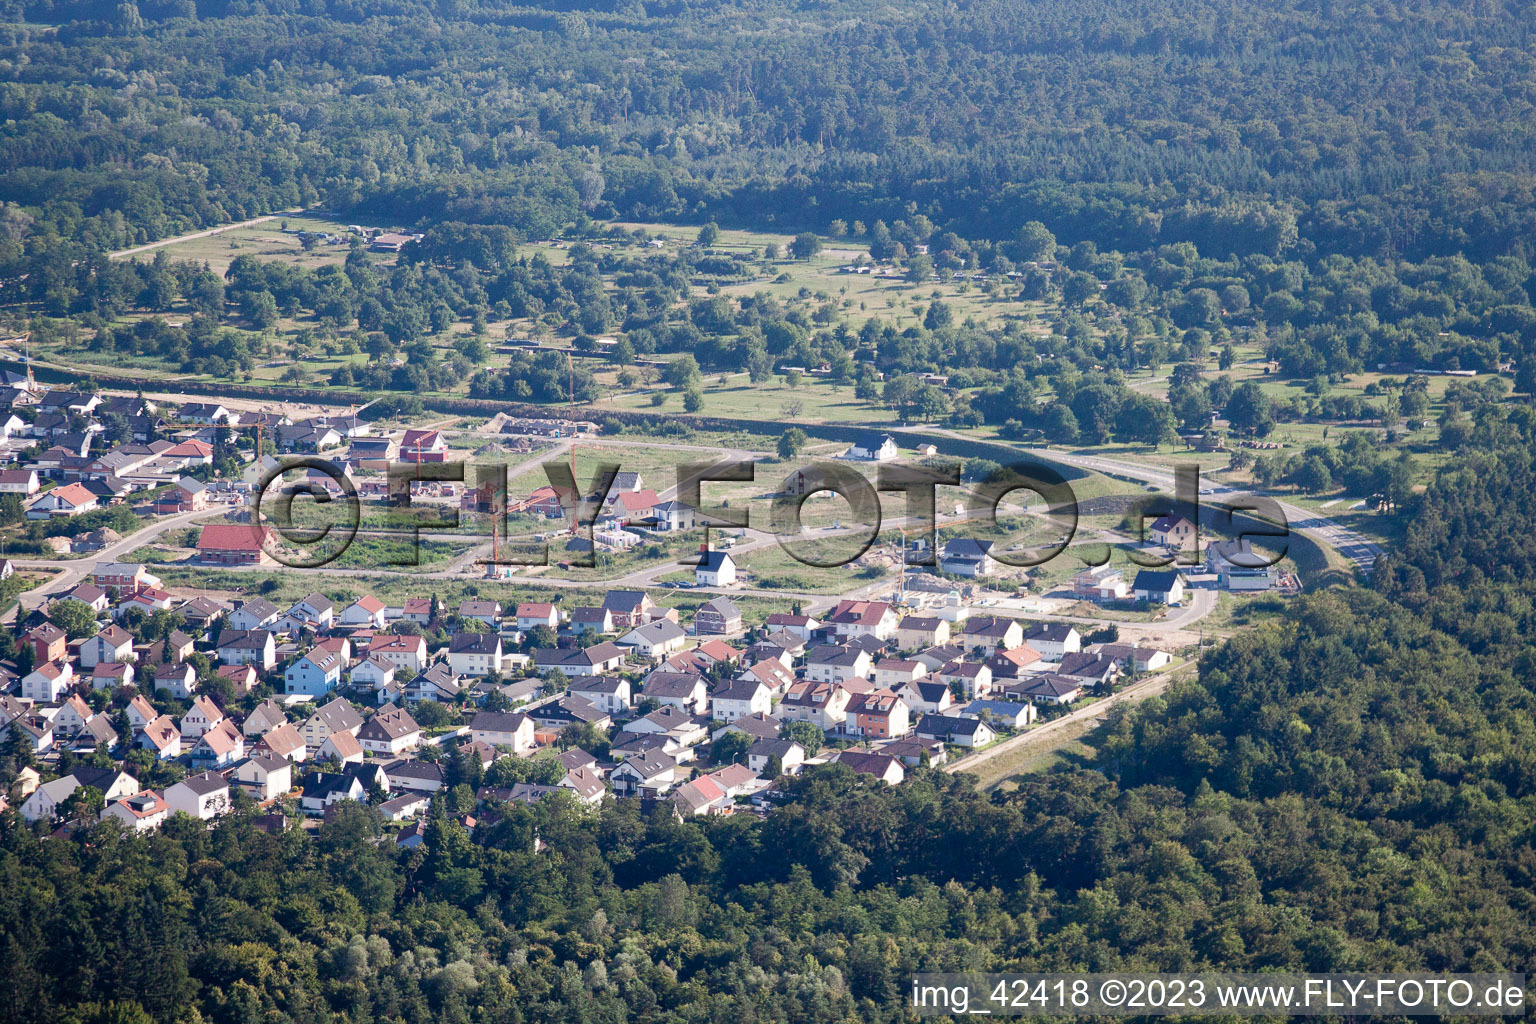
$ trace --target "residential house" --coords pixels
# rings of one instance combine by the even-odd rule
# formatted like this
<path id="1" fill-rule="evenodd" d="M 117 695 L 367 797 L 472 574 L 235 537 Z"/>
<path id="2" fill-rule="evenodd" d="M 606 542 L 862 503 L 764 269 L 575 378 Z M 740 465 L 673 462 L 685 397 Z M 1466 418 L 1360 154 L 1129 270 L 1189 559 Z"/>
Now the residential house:
<path id="1" fill-rule="evenodd" d="M 1066 654 L 1082 651 L 1082 638 L 1075 628 L 1067 624 L 1043 622 L 1026 631 L 1023 639 L 1025 643 L 1039 652 L 1046 661 L 1057 662 Z"/>
<path id="2" fill-rule="evenodd" d="M 856 647 L 822 645 L 808 649 L 805 670 L 805 679 L 815 682 L 844 683 L 856 679 L 867 679 L 871 676 L 873 661 L 868 652 Z"/>
<path id="3" fill-rule="evenodd" d="M 257 686 L 258 677 L 254 668 L 248 665 L 222 665 L 217 668 L 216 672 L 218 676 L 229 681 L 238 697 L 247 696 Z"/>
<path id="4" fill-rule="evenodd" d="M 904 736 L 910 730 L 910 709 L 902 699 L 889 689 L 881 688 L 868 693 L 855 694 L 851 697 L 845 712 L 844 730 L 853 735 L 882 739 Z"/>
<path id="5" fill-rule="evenodd" d="M 851 693 L 835 682 L 805 680 L 792 685 L 777 709 L 778 716 L 783 720 L 809 722 L 826 732 L 842 729 L 846 721 L 846 713 Z"/>
<path id="6" fill-rule="evenodd" d="M 965 717 L 929 714 L 922 717 L 917 724 L 915 731 L 918 738 L 936 740 L 948 744 L 969 748 L 985 746 L 996 739 L 996 733 L 988 724 L 977 717 Z"/>
<path id="7" fill-rule="evenodd" d="M 164 799 L 171 813 L 183 813 L 202 820 L 210 820 L 228 811 L 232 805 L 229 783 L 223 776 L 212 772 L 207 772 L 187 777 L 166 789 Z"/>
<path id="8" fill-rule="evenodd" d="M 692 674 L 657 671 L 648 676 L 641 690 L 641 699 L 653 699 L 664 706 L 677 707 L 695 715 L 703 714 L 708 702 L 708 687 L 702 676 Z"/>
<path id="9" fill-rule="evenodd" d="M 369 654 L 351 669 L 349 679 L 354 687 L 365 687 L 377 691 L 393 681 L 397 671 L 396 666 L 375 654 Z"/>
<path id="10" fill-rule="evenodd" d="M 92 573 L 92 583 L 109 594 L 121 598 L 149 589 L 159 589 L 162 585 L 161 578 L 150 573 L 142 563 L 104 562 L 95 564 Z"/>
<path id="11" fill-rule="evenodd" d="M 393 797 L 378 805 L 379 812 L 389 821 L 401 821 L 418 816 L 426 812 L 430 805 L 430 795 L 421 793 L 405 793 L 398 796 Z"/>
<path id="12" fill-rule="evenodd" d="M 734 560 L 728 552 L 711 550 L 706 552 L 702 552 L 695 568 L 697 586 L 712 587 L 725 587 L 734 584 L 736 580 L 736 568 Z"/>
<path id="13" fill-rule="evenodd" d="M 247 524 L 208 524 L 203 527 L 197 544 L 198 558 L 204 564 L 231 566 L 268 564 L 271 560 L 265 549 L 269 536 L 266 526 Z"/>
<path id="14" fill-rule="evenodd" d="M 960 709 L 959 714 L 968 717 L 985 719 L 991 724 L 1016 730 L 1024 728 L 1036 720 L 1037 716 L 1036 704 L 1029 702 L 978 699 L 970 702 Z"/>
<path id="15" fill-rule="evenodd" d="M 534 665 L 541 672 L 557 668 L 568 677 L 605 675 L 618 671 L 624 663 L 626 651 L 612 642 L 604 642 L 582 649 L 534 649 Z"/>
<path id="16" fill-rule="evenodd" d="M 1000 680 L 1020 678 L 1038 665 L 1043 661 L 1041 654 L 1028 644 L 1022 644 L 1016 647 L 1007 648 L 995 651 L 987 659 L 985 663 L 991 671 L 994 684 Z"/>
<path id="17" fill-rule="evenodd" d="M 419 672 L 427 663 L 427 645 L 424 637 L 417 635 L 404 635 L 378 634 L 370 639 L 366 654 L 393 664 L 399 669 L 413 674 Z"/>
<path id="18" fill-rule="evenodd" d="M 365 801 L 366 791 L 363 785 L 355 776 L 337 773 L 319 772 L 305 778 L 300 789 L 300 808 L 306 814 L 317 816 L 323 815 L 328 808 L 341 800 L 352 800 L 360 803 Z"/>
<path id="19" fill-rule="evenodd" d="M 121 798 L 108 804 L 100 815 L 102 821 L 115 820 L 131 831 L 139 832 L 150 831 L 160 826 L 169 817 L 170 808 L 165 799 L 152 790 L 146 790 L 133 796 Z"/>
<path id="20" fill-rule="evenodd" d="M 94 669 L 98 664 L 122 662 L 131 659 L 133 651 L 134 636 L 125 629 L 115 624 L 109 626 L 86 641 L 81 645 L 79 659 L 82 668 Z"/>
<path id="21" fill-rule="evenodd" d="M 847 766 L 859 774 L 869 775 L 890 785 L 900 785 L 905 779 L 905 766 L 901 759 L 888 754 L 850 749 L 839 752 L 837 758 L 838 762 Z"/>
<path id="22" fill-rule="evenodd" d="M 246 758 L 234 767 L 234 777 L 239 784 L 245 787 L 257 801 L 263 803 L 284 795 L 292 789 L 292 764 L 285 759 L 267 754 L 258 753 Z"/>
<path id="23" fill-rule="evenodd" d="M 821 627 L 820 621 L 810 616 L 787 613 L 773 613 L 766 618 L 766 627 L 771 632 L 785 632 L 793 635 L 803 643 L 809 643 L 812 633 Z"/>
<path id="24" fill-rule="evenodd" d="M 189 477 L 176 478 L 173 485 L 156 498 L 153 508 L 156 513 L 162 515 L 205 510 L 208 506 L 209 491 L 207 485 L 197 479 Z"/>
<path id="25" fill-rule="evenodd" d="M 1127 600 L 1130 595 L 1130 587 L 1122 569 L 1108 565 L 1086 568 L 1075 574 L 1072 580 L 1072 590 L 1075 597 L 1100 603 L 1108 603 Z"/>
<path id="26" fill-rule="evenodd" d="M 248 665 L 264 673 L 272 670 L 277 664 L 275 639 L 273 633 L 265 629 L 246 629 L 226 628 L 220 634 L 216 654 L 219 661 L 226 665 Z"/>
<path id="27" fill-rule="evenodd" d="M 1172 552 L 1179 552 L 1195 549 L 1198 543 L 1198 529 L 1192 521 L 1182 516 L 1169 514 L 1160 517 L 1151 525 L 1150 534 L 1152 543 Z"/>
<path id="28" fill-rule="evenodd" d="M 696 523 L 697 512 L 695 508 L 683 502 L 674 500 L 663 500 L 655 503 L 650 510 L 650 515 L 658 532 L 674 532 L 693 529 Z"/>
<path id="29" fill-rule="evenodd" d="M 278 631 L 288 630 L 294 632 L 307 628 L 317 633 L 329 630 L 335 623 L 335 603 L 320 593 L 311 593 L 290 607 L 276 627 Z"/>
<path id="30" fill-rule="evenodd" d="M 845 458 L 863 461 L 881 462 L 896 459 L 899 455 L 899 450 L 894 438 L 889 434 L 882 434 L 870 432 L 861 436 L 844 453 Z"/>
<path id="31" fill-rule="evenodd" d="M 365 751 L 396 756 L 420 746 L 421 728 L 405 710 L 387 705 L 364 723 L 357 736 Z"/>
<path id="32" fill-rule="evenodd" d="M 487 744 L 493 747 L 506 747 L 519 756 L 532 751 L 535 746 L 533 719 L 526 714 L 480 711 L 475 714 L 470 723 L 470 735 L 474 742 Z"/>
<path id="33" fill-rule="evenodd" d="M 909 651 L 948 643 L 950 639 L 950 623 L 941 617 L 931 616 L 907 616 L 899 622 L 895 635 L 898 650 Z"/>
<path id="34" fill-rule="evenodd" d="M 40 785 L 26 798 L 19 810 L 23 818 L 26 822 L 51 821 L 60 814 L 59 809 L 81 785 L 73 775 L 68 775 Z"/>
<path id="35" fill-rule="evenodd" d="M 779 738 L 762 738 L 755 741 L 747 752 L 747 766 L 751 771 L 760 775 L 768 775 L 775 758 L 779 769 L 775 774 L 795 774 L 806 759 L 804 748 L 796 741 Z"/>
<path id="36" fill-rule="evenodd" d="M 400 618 L 414 622 L 420 625 L 429 625 L 434 617 L 433 600 L 429 598 L 407 598 L 402 605 Z"/>
<path id="37" fill-rule="evenodd" d="M 49 704 L 58 702 L 73 683 L 74 676 L 71 664 L 65 661 L 50 661 L 40 664 L 24 677 L 21 682 L 21 693 L 24 698 L 39 704 Z"/>
<path id="38" fill-rule="evenodd" d="M 337 697 L 314 711 L 303 724 L 301 732 L 307 748 L 313 751 L 318 750 L 330 736 L 339 732 L 355 737 L 364 723 L 362 715 L 344 698 Z"/>
<path id="39" fill-rule="evenodd" d="M 51 622 L 45 621 L 29 629 L 23 636 L 23 642 L 32 647 L 35 665 L 63 659 L 67 651 L 67 635 L 63 630 Z"/>
<path id="40" fill-rule="evenodd" d="M 44 520 L 52 518 L 73 517 L 95 510 L 98 506 L 98 497 L 82 483 L 74 482 L 58 487 L 39 496 L 26 510 L 26 518 L 30 520 Z"/>
<path id="41" fill-rule="evenodd" d="M 1144 569 L 1136 574 L 1133 593 L 1136 600 L 1156 604 L 1175 606 L 1182 604 L 1186 586 L 1182 574 L 1176 570 L 1158 570 Z"/>
<path id="42" fill-rule="evenodd" d="M 600 606 L 582 606 L 571 609 L 569 628 L 570 633 L 577 636 L 589 631 L 597 635 L 604 635 L 614 632 L 614 626 L 612 616 L 608 609 Z"/>
<path id="43" fill-rule="evenodd" d="M 271 729 L 289 722 L 282 708 L 272 700 L 268 699 L 260 704 L 247 716 L 242 724 L 242 732 L 248 738 L 258 738 L 266 734 Z"/>
<path id="44" fill-rule="evenodd" d="M 1085 685 L 1080 679 L 1050 673 L 1037 676 L 1020 682 L 1020 692 L 1035 703 L 1061 705 L 1071 703 L 1084 695 Z"/>
<path id="45" fill-rule="evenodd" d="M 903 660 L 882 658 L 874 663 L 874 680 L 877 686 L 897 690 L 903 686 L 925 677 L 928 673 L 928 669 L 922 662 L 914 660 Z"/>
<path id="46" fill-rule="evenodd" d="M 668 619 L 659 619 L 633 629 L 618 639 L 617 644 L 643 659 L 658 661 L 681 649 L 687 641 L 687 634 L 680 625 Z"/>
<path id="47" fill-rule="evenodd" d="M 285 688 L 287 693 L 311 696 L 321 696 L 340 684 L 342 670 L 341 659 L 333 653 L 317 650 L 313 650 L 293 662 L 285 671 Z"/>
<path id="48" fill-rule="evenodd" d="M 1004 617 L 976 616 L 966 619 L 961 625 L 959 635 L 955 637 L 954 642 L 969 649 L 981 648 L 990 649 L 998 647 L 1009 648 L 1018 647 L 1023 641 L 1024 629 L 1017 620 Z"/>
<path id="49" fill-rule="evenodd" d="M 56 734 L 62 736 L 73 736 L 81 732 L 96 715 L 79 695 L 70 695 L 53 715 L 51 721 Z"/>
<path id="50" fill-rule="evenodd" d="M 463 688 L 460 683 L 460 679 L 449 664 L 445 662 L 435 662 L 416 675 L 403 687 L 404 698 L 411 701 L 428 701 L 440 703 L 452 702 L 458 698 Z"/>
<path id="51" fill-rule="evenodd" d="M 954 704 L 953 695 L 948 685 L 942 681 L 928 680 L 915 680 L 899 688 L 898 693 L 911 708 L 927 714 L 945 714 Z"/>
<path id="52" fill-rule="evenodd" d="M 768 714 L 772 709 L 772 691 L 757 678 L 748 676 L 726 683 L 716 690 L 709 698 L 714 719 L 727 722 L 755 714 Z"/>
<path id="53" fill-rule="evenodd" d="M 201 734 L 190 752 L 191 760 L 217 768 L 223 768 L 235 763 L 245 756 L 245 738 L 233 721 L 226 717 Z"/>
<path id="54" fill-rule="evenodd" d="M 153 588 L 145 589 L 122 601 L 113 609 L 114 618 L 121 620 L 126 618 L 130 612 L 137 610 L 148 616 L 152 616 L 155 612 L 172 609 L 174 599 L 168 592 Z"/>
<path id="55" fill-rule="evenodd" d="M 944 743 L 938 740 L 923 738 L 916 735 L 891 742 L 881 748 L 880 752 L 899 758 L 905 767 L 917 767 L 926 763 L 931 766 L 937 766 L 947 763 L 948 756 Z"/>
<path id="56" fill-rule="evenodd" d="M 1087 686 L 1102 686 L 1112 684 L 1123 672 L 1121 662 L 1113 656 L 1100 652 L 1079 652 L 1064 657 L 1056 669 L 1056 674 L 1082 680 Z"/>
<path id="57" fill-rule="evenodd" d="M 31 469 L 0 470 L 0 494 L 18 494 L 24 497 L 29 497 L 39 490 L 40 484 L 36 471 Z"/>
<path id="58" fill-rule="evenodd" d="M 275 605 L 260 597 L 237 603 L 229 615 L 228 626 L 233 629 L 243 631 L 266 629 L 274 624 L 280 616 L 280 611 Z"/>
<path id="59" fill-rule="evenodd" d="M 199 695 L 193 702 L 191 707 L 181 720 L 180 729 L 184 738 L 195 740 L 228 716 L 206 695 Z"/>
<path id="60" fill-rule="evenodd" d="M 458 609 L 458 615 L 461 620 L 474 620 L 493 630 L 499 629 L 502 615 L 502 607 L 499 602 L 491 600 L 472 599 L 461 602 Z"/>
<path id="61" fill-rule="evenodd" d="M 884 641 L 894 636 L 900 618 L 890 603 L 846 600 L 840 602 L 828 616 L 826 622 L 839 637 L 848 638 L 868 635 Z"/>
<path id="62" fill-rule="evenodd" d="M 443 788 L 446 783 L 446 774 L 442 766 L 432 762 L 404 759 L 387 762 L 383 767 L 389 784 L 390 791 L 411 791 L 430 794 Z"/>
<path id="63" fill-rule="evenodd" d="M 693 623 L 695 634 L 730 634 L 742 630 L 743 617 L 736 605 L 726 597 L 717 597 L 701 606 L 694 615 Z"/>
<path id="64" fill-rule="evenodd" d="M 992 676 L 990 668 L 984 663 L 954 661 L 942 666 L 937 673 L 937 678 L 953 689 L 957 687 L 966 698 L 986 697 L 992 690 Z"/>
<path id="65" fill-rule="evenodd" d="M 614 630 L 629 629 L 642 625 L 655 617 L 656 606 L 645 591 L 611 590 L 606 593 L 603 606 L 611 614 Z"/>
<path id="66" fill-rule="evenodd" d="M 364 627 L 382 630 L 386 624 L 386 606 L 376 598 L 370 595 L 363 595 L 342 610 L 337 620 L 339 625 L 349 627 Z"/>
<path id="67" fill-rule="evenodd" d="M 234 425 L 238 423 L 240 418 L 238 413 L 233 412 L 221 403 L 185 403 L 177 409 L 176 418 L 182 422 L 203 425 L 225 424 Z"/>
<path id="68" fill-rule="evenodd" d="M 608 714 L 581 697 L 568 694 L 556 700 L 537 705 L 528 709 L 526 713 L 532 718 L 541 730 L 557 732 L 571 725 L 590 724 L 597 728 L 606 729 L 613 724 Z"/>
<path id="69" fill-rule="evenodd" d="M 136 731 L 142 730 L 151 722 L 160 717 L 160 713 L 156 710 L 142 694 L 136 694 L 129 702 L 124 710 L 132 728 Z"/>
<path id="70" fill-rule="evenodd" d="M 407 429 L 401 441 L 400 448 L 400 459 L 405 462 L 424 463 L 446 461 L 448 446 L 446 439 L 438 429 Z"/>
<path id="71" fill-rule="evenodd" d="M 180 756 L 182 752 L 182 740 L 180 731 L 173 719 L 167 715 L 161 715 L 146 724 L 139 734 L 138 746 L 151 752 L 160 760 L 169 760 Z"/>
<path id="72" fill-rule="evenodd" d="M 585 677 L 572 681 L 569 686 L 569 693 L 589 701 L 597 708 L 610 714 L 621 714 L 628 711 L 632 703 L 632 688 L 628 680 L 618 676 L 599 676 L 595 677 Z"/>
<path id="73" fill-rule="evenodd" d="M 556 630 L 560 623 L 559 611 L 554 604 L 545 602 L 524 602 L 517 605 L 515 611 L 516 628 L 520 631 L 527 631 L 541 626 Z"/>
<path id="74" fill-rule="evenodd" d="M 977 578 L 991 575 L 995 568 L 995 563 L 990 553 L 993 547 L 993 542 L 961 537 L 951 539 L 945 542 L 938 561 L 938 567 L 943 574 L 969 578 Z"/>
<path id="75" fill-rule="evenodd" d="M 677 787 L 667 797 L 682 816 L 691 816 L 728 813 L 732 805 L 732 801 L 718 782 L 706 775 L 697 777 Z"/>
<path id="76" fill-rule="evenodd" d="M 308 758 L 308 750 L 298 729 L 290 723 L 285 722 L 269 729 L 251 747 L 253 752 L 270 754 L 298 764 Z"/>
<path id="77" fill-rule="evenodd" d="M 676 780 L 677 762 L 671 757 L 659 751 L 648 751 L 639 755 L 625 758 L 613 771 L 609 777 L 615 793 L 622 796 L 632 795 L 643 789 L 659 794 L 664 794 L 672 788 Z"/>
<path id="78" fill-rule="evenodd" d="M 133 684 L 135 676 L 135 666 L 128 662 L 100 662 L 92 669 L 91 682 L 92 689 L 114 689 L 118 687 Z"/>
<path id="79" fill-rule="evenodd" d="M 448 663 L 452 672 L 459 676 L 482 676 L 501 672 L 503 665 L 503 649 L 500 635 L 495 633 L 466 633 L 460 632 L 451 637 L 448 658 Z"/>
<path id="80" fill-rule="evenodd" d="M 1242 537 L 1229 541 L 1218 541 L 1208 544 L 1205 551 L 1205 572 L 1217 577 L 1218 586 L 1234 591 L 1262 591 L 1271 589 L 1278 584 L 1278 572 L 1272 562 L 1276 557 L 1255 550 L 1247 537 Z"/>
<path id="81" fill-rule="evenodd" d="M 330 734 L 321 744 L 315 754 L 316 761 L 323 763 L 333 763 L 343 765 L 361 763 L 365 760 L 365 753 L 359 740 L 351 733 L 344 731 L 338 731 Z"/>

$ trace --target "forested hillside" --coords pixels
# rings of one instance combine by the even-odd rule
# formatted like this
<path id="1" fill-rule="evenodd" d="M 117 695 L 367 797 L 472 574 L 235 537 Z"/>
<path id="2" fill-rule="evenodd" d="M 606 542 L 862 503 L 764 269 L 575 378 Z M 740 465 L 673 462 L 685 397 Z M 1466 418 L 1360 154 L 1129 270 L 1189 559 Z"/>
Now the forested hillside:
<path id="1" fill-rule="evenodd" d="M 301 203 L 390 216 L 504 223 L 537 237 L 582 213 L 651 219 L 707 217 L 823 230 L 834 218 L 890 221 L 919 213 L 968 237 L 1008 238 L 1029 220 L 1041 220 L 1065 240 L 1127 250 L 1189 240 L 1211 256 L 1285 251 L 1490 257 L 1520 249 L 1531 232 L 1532 30 L 1519 2 L 1298 3 L 1089 4 L 1068 0 L 877 3 L 504 3 L 490 2 L 29 2 L 9 0 L 0 55 L 0 186 L 11 203 L 48 207 L 48 223 L 88 244 L 116 245 Z"/>

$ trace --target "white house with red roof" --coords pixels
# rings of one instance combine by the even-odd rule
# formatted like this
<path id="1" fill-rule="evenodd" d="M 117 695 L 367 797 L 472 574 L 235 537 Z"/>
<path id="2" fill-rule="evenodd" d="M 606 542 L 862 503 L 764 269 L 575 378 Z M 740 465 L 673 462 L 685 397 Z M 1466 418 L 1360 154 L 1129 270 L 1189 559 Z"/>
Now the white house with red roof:
<path id="1" fill-rule="evenodd" d="M 545 626 L 552 629 L 558 628 L 560 620 L 558 610 L 554 604 L 542 602 L 525 602 L 517 605 L 515 610 L 516 628 L 522 632 L 541 626 Z"/>
<path id="2" fill-rule="evenodd" d="M 97 496 L 81 483 L 75 482 L 58 487 L 39 496 L 27 510 L 26 517 L 31 520 L 42 520 L 53 518 L 77 516 L 96 509 L 98 505 Z"/>
<path id="3" fill-rule="evenodd" d="M 385 617 L 386 607 L 382 602 L 370 595 L 364 595 L 343 609 L 337 622 L 343 626 L 370 627 L 383 630 L 386 621 Z"/>

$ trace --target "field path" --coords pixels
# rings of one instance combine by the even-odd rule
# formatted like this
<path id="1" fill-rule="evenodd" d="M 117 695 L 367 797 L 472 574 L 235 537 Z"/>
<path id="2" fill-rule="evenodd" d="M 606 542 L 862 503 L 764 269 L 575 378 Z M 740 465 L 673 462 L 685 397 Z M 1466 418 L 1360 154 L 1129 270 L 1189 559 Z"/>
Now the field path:
<path id="1" fill-rule="evenodd" d="M 266 215 L 243 221 L 215 227 L 196 232 L 176 236 L 114 252 L 110 254 L 112 258 L 123 258 L 171 245 L 215 235 L 228 231 L 256 225 L 275 219 L 277 215 Z"/>

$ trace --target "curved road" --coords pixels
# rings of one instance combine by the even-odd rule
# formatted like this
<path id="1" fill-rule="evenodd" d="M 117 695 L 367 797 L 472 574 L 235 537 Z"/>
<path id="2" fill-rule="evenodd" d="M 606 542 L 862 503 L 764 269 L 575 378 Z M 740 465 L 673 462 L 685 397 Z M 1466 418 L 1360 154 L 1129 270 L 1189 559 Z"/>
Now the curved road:
<path id="1" fill-rule="evenodd" d="M 1376 559 L 1384 553 L 1382 548 L 1362 535 L 1319 513 L 1277 499 L 1277 505 L 1286 518 L 1289 527 L 1328 547 L 1335 549 L 1355 564 L 1362 573 L 1367 575 L 1372 571 Z M 1101 456 L 1085 455 L 1045 446 L 1015 446 L 1021 453 L 1033 455 L 1045 460 L 1156 486 L 1171 494 L 1175 489 L 1174 473 L 1168 469 Z M 935 427 L 907 427 L 898 429 L 905 433 L 937 435 L 963 440 L 973 440 L 951 430 Z M 1216 496 L 1246 493 L 1241 488 L 1209 483 L 1202 478 L 1199 494 Z"/>

